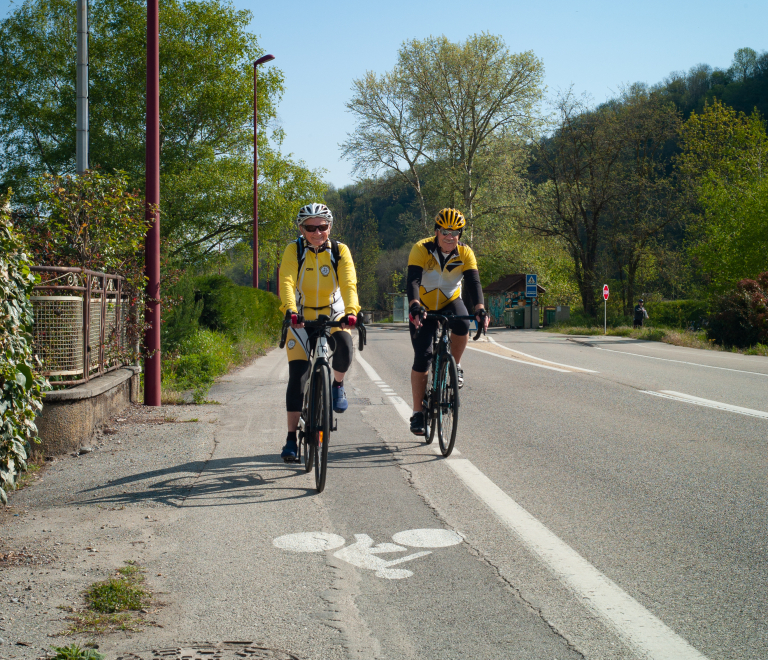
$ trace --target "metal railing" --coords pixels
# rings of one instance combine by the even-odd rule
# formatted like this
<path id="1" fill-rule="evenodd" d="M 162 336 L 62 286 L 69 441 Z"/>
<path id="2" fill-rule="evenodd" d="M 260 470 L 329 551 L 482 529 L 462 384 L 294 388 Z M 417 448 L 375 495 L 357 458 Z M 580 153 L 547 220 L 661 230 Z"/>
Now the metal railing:
<path id="1" fill-rule="evenodd" d="M 126 355 L 129 348 L 126 327 L 129 311 L 128 297 L 124 293 L 124 277 L 79 268 L 44 266 L 36 266 L 31 269 L 41 275 L 41 283 L 35 286 L 35 294 L 31 298 L 34 313 L 33 346 L 42 363 L 42 373 L 50 379 L 53 385 L 77 385 L 123 366 L 122 356 Z"/>

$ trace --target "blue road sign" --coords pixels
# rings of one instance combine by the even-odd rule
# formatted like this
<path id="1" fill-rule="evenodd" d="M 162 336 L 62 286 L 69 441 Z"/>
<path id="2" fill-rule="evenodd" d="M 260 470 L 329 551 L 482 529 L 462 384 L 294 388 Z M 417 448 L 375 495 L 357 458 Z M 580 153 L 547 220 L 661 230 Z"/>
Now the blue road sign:
<path id="1" fill-rule="evenodd" d="M 533 298 L 533 297 L 537 297 L 537 274 L 526 274 L 526 283 L 525 296 Z"/>

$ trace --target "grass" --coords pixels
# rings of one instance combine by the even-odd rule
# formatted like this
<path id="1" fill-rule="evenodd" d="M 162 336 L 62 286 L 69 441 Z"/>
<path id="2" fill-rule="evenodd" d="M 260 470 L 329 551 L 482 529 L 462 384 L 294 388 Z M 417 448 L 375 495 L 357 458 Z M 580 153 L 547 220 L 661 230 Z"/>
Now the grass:
<path id="1" fill-rule="evenodd" d="M 51 660 L 103 660 L 106 656 L 90 648 L 82 648 L 75 644 L 65 647 L 52 647 L 55 654 Z"/>
<path id="2" fill-rule="evenodd" d="M 649 341 L 657 341 L 678 346 L 717 351 L 727 351 L 749 355 L 768 356 L 768 345 L 761 344 L 745 349 L 729 348 L 716 344 L 712 339 L 707 339 L 705 330 L 699 331 L 683 330 L 648 326 L 637 329 L 627 326 L 607 327 L 607 335 L 625 337 Z M 563 323 L 544 328 L 548 332 L 556 332 L 571 335 L 589 336 L 604 335 L 604 327 L 584 326 L 574 326 Z"/>
<path id="3" fill-rule="evenodd" d="M 208 392 L 216 379 L 237 367 L 245 365 L 257 357 L 266 354 L 267 349 L 275 345 L 275 340 L 265 333 L 253 332 L 245 332 L 237 339 L 233 339 L 227 334 L 205 329 L 197 331 L 180 345 L 176 355 L 169 357 L 163 364 L 162 395 L 161 403 L 165 405 L 176 405 L 188 402 L 190 395 L 195 404 L 214 404 L 218 402 L 207 399 Z"/>
<path id="4" fill-rule="evenodd" d="M 125 566 L 118 569 L 115 576 L 104 581 L 93 584 L 84 593 L 85 607 L 79 610 L 72 608 L 64 608 L 71 614 L 67 619 L 70 623 L 70 628 L 62 635 L 86 633 L 104 633 L 118 630 L 129 631 L 139 631 L 141 622 L 140 616 L 151 603 L 151 595 L 144 585 L 143 569 L 135 562 L 126 562 Z"/>

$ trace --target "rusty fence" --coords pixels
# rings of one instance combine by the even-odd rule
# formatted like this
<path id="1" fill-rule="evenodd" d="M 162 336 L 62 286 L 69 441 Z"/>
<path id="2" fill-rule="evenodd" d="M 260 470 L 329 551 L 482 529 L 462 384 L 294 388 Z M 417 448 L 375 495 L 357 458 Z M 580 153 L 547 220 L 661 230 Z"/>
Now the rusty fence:
<path id="1" fill-rule="evenodd" d="M 129 348 L 126 327 L 129 311 L 129 301 L 124 289 L 125 278 L 117 275 L 111 275 L 79 268 L 42 266 L 34 266 L 32 271 L 40 274 L 41 280 L 31 297 L 34 313 L 33 343 L 35 351 L 42 363 L 42 372 L 56 385 L 77 385 L 123 366 L 122 356 L 126 355 Z"/>

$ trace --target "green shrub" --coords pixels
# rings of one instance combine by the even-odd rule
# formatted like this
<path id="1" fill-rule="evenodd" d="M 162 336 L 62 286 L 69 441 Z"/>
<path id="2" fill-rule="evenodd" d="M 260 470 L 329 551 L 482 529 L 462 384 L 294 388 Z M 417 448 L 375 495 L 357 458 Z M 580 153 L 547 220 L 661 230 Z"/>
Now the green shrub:
<path id="1" fill-rule="evenodd" d="M 678 300 L 675 301 L 646 302 L 645 307 L 649 315 L 649 322 L 656 326 L 683 329 L 691 327 L 699 328 L 708 315 L 708 306 L 705 301 L 695 300 Z"/>
<path id="2" fill-rule="evenodd" d="M 39 361 L 32 351 L 32 337 L 30 333 L 34 319 L 32 305 L 29 299 L 36 279 L 30 270 L 31 264 L 21 237 L 13 228 L 7 198 L 0 198 L 0 415 L 0 501 L 7 503 L 6 491 L 15 486 L 18 473 L 26 469 L 26 462 L 31 452 L 31 442 L 36 441 L 37 431 L 34 420 L 42 408 L 42 391 L 49 383 L 37 373 Z"/>
<path id="3" fill-rule="evenodd" d="M 229 334 L 234 338 L 238 338 L 249 332 L 257 331 L 278 338 L 282 321 L 282 315 L 279 310 L 279 299 L 274 294 L 250 287 L 237 285 L 224 276 L 213 275 L 195 278 L 196 299 L 204 301 L 199 320 L 200 325 L 209 329 Z"/>
<path id="4" fill-rule="evenodd" d="M 161 333 L 162 353 L 167 354 L 176 352 L 182 342 L 190 337 L 198 330 L 200 317 L 203 309 L 203 300 L 201 296 L 197 300 L 193 279 L 189 276 L 184 276 L 179 281 L 166 295 L 166 299 L 170 298 L 172 302 L 170 309 L 164 307 Z"/>
<path id="5" fill-rule="evenodd" d="M 740 281 L 734 290 L 716 299 L 707 330 L 707 337 L 721 345 L 742 348 L 768 343 L 768 271 L 759 275 L 757 280 L 745 279 Z"/>

